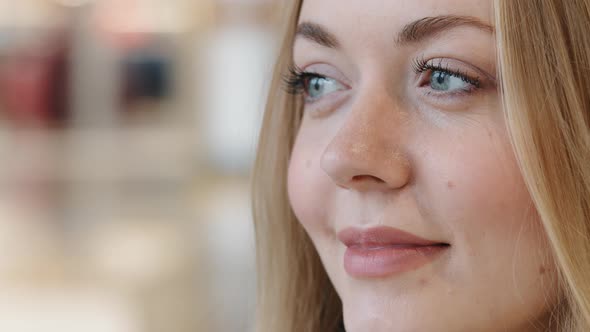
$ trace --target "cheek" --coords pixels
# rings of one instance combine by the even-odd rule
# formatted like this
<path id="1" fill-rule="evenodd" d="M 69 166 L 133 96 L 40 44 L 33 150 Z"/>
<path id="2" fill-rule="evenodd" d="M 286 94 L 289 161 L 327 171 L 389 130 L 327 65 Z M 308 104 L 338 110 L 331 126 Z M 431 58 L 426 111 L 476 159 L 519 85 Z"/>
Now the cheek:
<path id="1" fill-rule="evenodd" d="M 326 208 L 326 198 L 330 197 L 330 185 L 328 179 L 319 166 L 319 151 L 317 145 L 307 144 L 298 139 L 293 149 L 289 164 L 287 180 L 288 192 L 289 200 L 293 211 L 298 220 L 311 235 L 313 235 L 313 231 L 327 227 L 326 220 L 326 213 L 329 209 Z"/>
<path id="2" fill-rule="evenodd" d="M 506 145 L 501 153 L 483 155 L 477 151 L 463 151 L 465 155 L 450 174 L 449 179 L 442 183 L 440 192 L 447 193 L 435 204 L 440 204 L 440 211 L 444 213 L 457 243 L 461 246 L 462 251 L 473 264 L 479 264 L 485 255 L 487 264 L 501 263 L 513 258 L 513 253 L 520 250 L 518 246 L 541 249 L 542 245 L 540 236 L 543 232 L 532 202 L 520 173 L 516 162 L 511 153 L 510 146 Z M 493 151 L 488 148 L 478 151 Z M 509 268 L 502 265 L 503 270 Z"/>
<path id="3" fill-rule="evenodd" d="M 448 226 L 454 228 L 451 233 L 460 234 L 471 228 L 478 229 L 482 232 L 520 220 L 530 211 L 531 201 L 508 140 L 504 136 L 490 130 L 488 135 L 480 135 L 484 128 L 479 127 L 472 133 L 466 131 L 460 138 L 451 141 L 439 139 L 428 143 L 432 151 L 439 151 L 439 153 L 430 153 L 421 163 L 418 176 L 426 189 L 423 203 L 438 214 L 441 220 L 448 220 Z"/>
<path id="4" fill-rule="evenodd" d="M 439 276 L 446 286 L 449 294 L 453 294 L 457 307 L 481 307 L 490 319 L 512 319 L 516 321 L 527 315 L 532 317 L 542 312 L 550 304 L 555 303 L 557 295 L 556 272 L 542 226 L 520 172 L 509 141 L 495 132 L 489 136 L 480 134 L 485 128 L 480 127 L 470 131 L 464 131 L 459 139 L 444 140 L 439 137 L 429 137 L 425 144 L 430 148 L 416 164 L 416 197 L 427 218 L 444 227 L 454 248 L 452 257 Z"/>
<path id="5" fill-rule="evenodd" d="M 470 137 L 468 132 L 462 139 L 465 144 L 456 144 L 452 149 L 441 145 L 439 151 L 451 152 L 435 154 L 424 160 L 423 179 L 427 194 L 424 199 L 434 220 L 444 220 L 458 254 L 455 261 L 454 269 L 473 271 L 459 277 L 466 284 L 487 279 L 493 275 L 495 279 L 490 281 L 490 285 L 503 285 L 508 288 L 518 284 L 520 289 L 531 289 L 529 296 L 534 297 L 537 291 L 539 273 L 552 264 L 546 260 L 550 255 L 542 226 L 520 172 L 510 144 L 503 136 L 483 137 L 475 133 Z"/>

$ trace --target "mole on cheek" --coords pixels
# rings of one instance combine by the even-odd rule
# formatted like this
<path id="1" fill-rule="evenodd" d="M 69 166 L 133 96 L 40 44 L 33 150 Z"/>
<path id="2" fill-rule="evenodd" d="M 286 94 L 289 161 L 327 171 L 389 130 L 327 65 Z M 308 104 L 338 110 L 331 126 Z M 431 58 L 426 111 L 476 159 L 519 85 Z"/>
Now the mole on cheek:
<path id="1" fill-rule="evenodd" d="M 450 189 L 454 188 L 455 186 L 455 185 L 452 181 L 448 181 L 447 183 L 447 187 Z"/>
<path id="2" fill-rule="evenodd" d="M 544 266 L 540 266 L 539 270 L 539 274 L 543 275 L 546 271 L 545 267 Z"/>
<path id="3" fill-rule="evenodd" d="M 419 285 L 424 287 L 425 286 L 428 284 L 428 280 L 424 278 L 421 278 L 419 281 Z"/>

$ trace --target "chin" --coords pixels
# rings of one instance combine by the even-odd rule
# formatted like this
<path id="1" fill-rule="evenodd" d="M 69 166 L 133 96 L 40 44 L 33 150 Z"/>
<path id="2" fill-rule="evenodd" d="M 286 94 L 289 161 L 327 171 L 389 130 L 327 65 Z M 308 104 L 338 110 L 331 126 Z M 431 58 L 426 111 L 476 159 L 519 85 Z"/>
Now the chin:
<path id="1" fill-rule="evenodd" d="M 353 306 L 348 308 L 347 310 L 345 305 L 344 314 L 344 324 L 347 332 L 365 332 L 369 331 L 374 332 L 380 332 L 417 331 L 415 328 L 405 327 L 402 330 L 399 321 L 395 325 L 396 319 L 395 314 L 390 315 L 381 311 L 371 310 L 367 307 L 361 308 L 357 306 Z"/>
<path id="2" fill-rule="evenodd" d="M 351 302 L 343 303 L 344 324 L 347 332 L 462 332 L 460 326 L 448 329 L 450 321 L 445 321 L 444 317 L 437 317 L 431 314 L 434 308 L 427 306 L 422 303 L 412 302 L 410 298 L 402 301 L 396 301 L 390 297 L 383 297 L 381 298 L 365 299 L 364 301 L 354 298 Z M 440 327 L 447 326 L 447 329 Z"/>
<path id="3" fill-rule="evenodd" d="M 351 319 L 344 318 L 346 332 L 424 332 L 434 331 L 439 332 L 446 331 L 439 328 L 430 327 L 424 326 L 418 322 L 414 324 L 407 324 L 410 322 L 396 322 L 393 314 L 389 320 L 381 317 L 365 317 L 361 319 L 349 318 Z M 458 330 L 453 332 L 459 332 Z"/>

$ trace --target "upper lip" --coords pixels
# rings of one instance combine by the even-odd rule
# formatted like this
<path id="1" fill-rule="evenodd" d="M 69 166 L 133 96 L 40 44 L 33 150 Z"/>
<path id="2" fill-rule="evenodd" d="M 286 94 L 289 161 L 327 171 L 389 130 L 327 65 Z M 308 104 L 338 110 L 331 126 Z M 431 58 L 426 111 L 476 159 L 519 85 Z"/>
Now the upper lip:
<path id="1" fill-rule="evenodd" d="M 373 248 L 393 246 L 421 246 L 444 245 L 448 245 L 447 243 L 425 239 L 410 233 L 392 227 L 384 226 L 379 226 L 365 229 L 353 227 L 350 227 L 338 232 L 337 236 L 340 241 L 348 247 L 354 247 Z"/>

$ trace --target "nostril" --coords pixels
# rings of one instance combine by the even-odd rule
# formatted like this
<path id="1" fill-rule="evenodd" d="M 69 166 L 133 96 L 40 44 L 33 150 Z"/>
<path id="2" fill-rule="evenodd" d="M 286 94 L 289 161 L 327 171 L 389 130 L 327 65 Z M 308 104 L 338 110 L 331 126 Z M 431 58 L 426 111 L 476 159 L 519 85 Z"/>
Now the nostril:
<path id="1" fill-rule="evenodd" d="M 377 177 L 369 175 L 357 175 L 352 177 L 352 182 L 367 181 L 371 181 L 380 183 L 384 183 L 385 181 Z"/>

